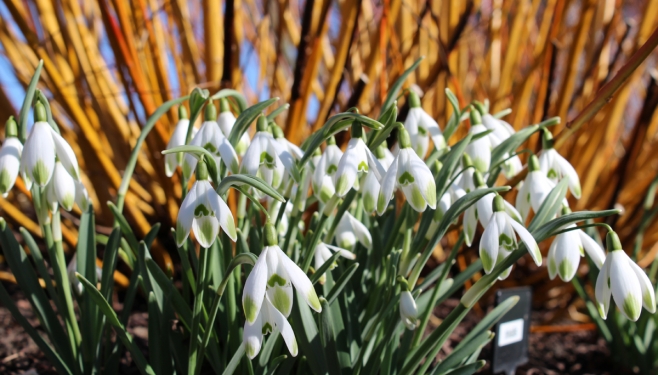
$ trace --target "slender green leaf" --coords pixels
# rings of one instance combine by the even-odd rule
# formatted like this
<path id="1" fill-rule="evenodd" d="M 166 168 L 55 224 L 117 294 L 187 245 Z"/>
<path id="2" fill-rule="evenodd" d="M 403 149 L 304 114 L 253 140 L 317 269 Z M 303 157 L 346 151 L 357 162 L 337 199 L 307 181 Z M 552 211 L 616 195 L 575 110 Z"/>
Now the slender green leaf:
<path id="1" fill-rule="evenodd" d="M 344 272 L 336 282 L 336 283 L 330 292 L 327 296 L 327 303 L 331 305 L 338 296 L 343 289 L 347 284 L 354 274 L 359 266 L 359 263 L 355 262 Z"/>
<path id="2" fill-rule="evenodd" d="M 244 343 L 241 343 L 238 349 L 233 356 L 231 360 L 228 364 L 222 375 L 232 375 L 235 371 L 240 363 L 245 353 L 245 350 Z"/>
<path id="3" fill-rule="evenodd" d="M 107 204 L 115 218 L 115 220 L 119 225 L 123 234 L 128 242 L 133 252 L 133 254 L 137 254 L 139 245 L 136 237 L 130 225 L 125 217 L 121 212 L 121 210 L 111 202 L 108 201 Z"/>
<path id="4" fill-rule="evenodd" d="M 544 224 L 556 216 L 563 206 L 564 201 L 568 187 L 568 179 L 564 178 L 555 186 L 544 200 L 535 215 L 533 219 L 528 226 L 528 230 L 531 232 L 540 226 Z"/>
<path id="5" fill-rule="evenodd" d="M 248 128 L 255 119 L 268 107 L 280 99 L 278 98 L 271 98 L 271 99 L 258 103 L 244 110 L 237 118 L 233 128 L 230 133 L 228 138 L 231 144 L 235 147 L 238 143 L 243 134 Z"/>
<path id="6" fill-rule="evenodd" d="M 241 186 L 248 185 L 264 193 L 281 202 L 285 202 L 285 198 L 275 189 L 260 178 L 258 177 L 245 174 L 234 174 L 226 177 L 220 182 L 216 189 L 218 193 L 223 196 L 228 190 L 230 186 Z"/>
<path id="7" fill-rule="evenodd" d="M 272 122 L 278 115 L 289 109 L 290 105 L 289 103 L 286 103 L 270 113 L 267 117 L 268 122 Z"/>
<path id="8" fill-rule="evenodd" d="M 247 109 L 247 104 L 246 100 L 243 95 L 239 91 L 232 89 L 222 89 L 210 97 L 210 100 L 217 100 L 223 98 L 228 98 L 230 97 L 234 99 L 238 105 L 239 113 L 241 113 Z"/>
<path id="9" fill-rule="evenodd" d="M 19 115 L 18 124 L 20 141 L 24 144 L 27 138 L 27 126 L 28 114 L 33 101 L 34 96 L 37 84 L 39 80 L 41 71 L 43 66 L 43 60 L 40 60 L 30 81 L 27 87 L 25 97 L 23 101 Z"/>
<path id="10" fill-rule="evenodd" d="M 425 57 L 421 56 L 418 60 L 416 60 L 412 66 L 405 70 L 389 89 L 385 100 L 382 105 L 382 113 L 385 113 L 389 106 L 393 103 L 399 92 L 404 82 L 407 78 L 420 64 Z"/>

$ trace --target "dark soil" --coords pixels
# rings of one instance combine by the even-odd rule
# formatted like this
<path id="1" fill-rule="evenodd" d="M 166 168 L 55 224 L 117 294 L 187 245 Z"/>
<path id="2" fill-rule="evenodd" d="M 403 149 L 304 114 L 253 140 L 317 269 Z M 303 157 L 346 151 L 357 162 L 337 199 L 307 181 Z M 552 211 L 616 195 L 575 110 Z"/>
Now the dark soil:
<path id="1" fill-rule="evenodd" d="M 631 374 L 632 372 L 618 369 L 612 361 L 604 340 L 598 336 L 596 330 L 564 333 L 534 333 L 530 334 L 529 362 L 517 369 L 517 374 Z M 57 374 L 36 345 L 12 317 L 6 308 L 0 306 L 0 374 Z M 134 312 L 127 327 L 146 355 L 147 317 L 146 312 Z M 452 334 L 439 357 L 444 357 L 469 331 L 482 318 L 472 311 Z M 5 284 L 14 298 L 20 310 L 33 326 L 38 327 L 38 321 L 32 313 L 31 306 L 16 287 Z M 444 318 L 459 301 L 455 299 L 450 299 L 437 308 L 435 312 L 439 318 Z M 126 374 L 137 374 L 138 372 L 131 364 L 129 354 L 125 353 L 119 373 Z M 488 361 L 492 358 L 490 344 L 483 351 L 480 357 Z M 541 322 L 543 311 L 532 313 L 533 323 Z M 486 375 L 491 373 L 490 364 L 479 372 Z M 431 323 L 428 329 L 435 328 Z"/>

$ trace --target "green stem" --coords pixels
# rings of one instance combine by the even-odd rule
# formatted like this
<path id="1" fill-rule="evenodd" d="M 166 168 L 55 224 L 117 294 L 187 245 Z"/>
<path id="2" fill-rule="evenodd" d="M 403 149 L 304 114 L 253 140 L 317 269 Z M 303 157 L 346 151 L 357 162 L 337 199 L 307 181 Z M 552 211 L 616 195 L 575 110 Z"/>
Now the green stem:
<path id="1" fill-rule="evenodd" d="M 197 369 L 196 368 L 198 352 L 198 342 L 199 326 L 202 317 L 203 297 L 206 280 L 207 266 L 209 253 L 208 249 L 201 246 L 199 260 L 199 271 L 197 276 L 196 293 L 193 310 L 193 320 L 191 330 L 188 370 L 188 374 L 197 374 Z"/>

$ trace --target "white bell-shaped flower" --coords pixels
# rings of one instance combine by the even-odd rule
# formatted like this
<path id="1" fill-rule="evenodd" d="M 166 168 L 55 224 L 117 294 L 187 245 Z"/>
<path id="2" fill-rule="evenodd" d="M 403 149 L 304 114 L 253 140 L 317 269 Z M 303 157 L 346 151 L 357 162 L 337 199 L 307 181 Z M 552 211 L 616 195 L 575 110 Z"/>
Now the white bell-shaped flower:
<path id="1" fill-rule="evenodd" d="M 605 254 L 599 245 L 589 236 L 583 231 L 579 229 L 557 234 L 550 247 L 547 257 L 549 276 L 553 280 L 558 274 L 562 280 L 566 282 L 570 281 L 575 275 L 580 261 L 580 257 L 587 253 L 598 268 L 601 268 L 605 259 Z M 565 228 L 572 228 L 576 226 L 573 224 Z"/>
<path id="2" fill-rule="evenodd" d="M 538 160 L 536 156 L 532 155 L 528 162 L 528 173 L 521 187 L 518 192 L 515 205 L 522 217 L 523 223 L 527 219 L 531 208 L 536 213 L 539 209 L 546 198 L 555 186 L 540 169 Z"/>
<path id="3" fill-rule="evenodd" d="M 332 256 L 332 252 L 338 252 L 342 257 L 353 260 L 356 258 L 355 254 L 348 250 L 338 247 L 330 245 L 321 242 L 317 244 L 314 250 L 314 266 L 316 271 L 326 263 Z M 319 282 L 324 285 L 326 278 L 324 273 L 320 277 Z M 329 269 L 333 269 L 336 267 L 336 263 L 334 262 Z"/>
<path id="4" fill-rule="evenodd" d="M 220 113 L 217 118 L 217 122 L 223 134 L 227 138 L 229 138 L 231 132 L 236 122 L 236 118 L 230 110 L 229 104 L 227 99 L 223 98 L 220 101 Z M 235 148 L 236 153 L 241 157 L 243 157 L 251 142 L 251 138 L 247 130 L 242 135 L 238 143 Z"/>
<path id="5" fill-rule="evenodd" d="M 486 226 L 480 242 L 479 251 L 484 270 L 487 274 L 491 273 L 495 266 L 506 258 L 512 251 L 518 247 L 516 236 L 518 235 L 538 267 L 542 265 L 542 257 L 538 246 L 534 238 L 523 225 L 516 221 L 506 212 L 505 201 L 501 196 L 497 195 L 493 198 L 492 206 L 493 212 Z M 511 270 L 511 266 L 503 274 L 499 276 L 499 280 L 507 277 Z"/>
<path id="6" fill-rule="evenodd" d="M 242 164 L 240 168 L 240 172 L 259 177 L 272 187 L 277 188 L 281 185 L 284 175 L 287 171 L 291 173 L 294 163 L 294 159 L 288 150 L 281 146 L 281 144 L 275 140 L 271 133 L 265 116 L 260 116 L 257 121 L 257 132 L 253 138 L 242 160 Z M 256 191 L 257 196 L 261 195 Z"/>
<path id="7" fill-rule="evenodd" d="M 598 310 L 602 318 L 606 319 L 609 309 L 611 295 L 624 316 L 633 321 L 637 321 L 640 315 L 642 306 L 652 314 L 656 312 L 656 301 L 654 288 L 645 272 L 625 253 L 615 232 L 609 231 L 606 240 L 608 251 L 605 261 L 598 275 L 595 287 L 595 294 Z"/>
<path id="8" fill-rule="evenodd" d="M 352 126 L 352 137 L 348 143 L 346 151 L 341 157 L 336 172 L 333 177 L 335 189 L 335 194 L 341 198 L 345 196 L 353 187 L 358 190 L 358 178 L 360 174 L 365 174 L 370 172 L 370 168 L 376 168 L 371 162 L 375 160 L 362 138 L 362 130 L 361 125 L 354 123 Z"/>
<path id="9" fill-rule="evenodd" d="M 465 153 L 469 155 L 475 168 L 485 175 L 489 169 L 491 161 L 491 152 L 492 148 L 491 137 L 487 136 L 484 136 L 470 143 L 465 149 Z M 468 133 L 475 135 L 487 131 L 487 128 L 482 124 L 482 120 L 480 114 L 476 109 L 472 108 L 470 114 L 471 127 Z"/>
<path id="10" fill-rule="evenodd" d="M 185 107 L 181 105 L 178 110 L 179 116 L 179 120 L 167 144 L 167 150 L 185 144 L 187 132 L 190 124 Z M 168 177 L 173 176 L 177 167 L 182 166 L 184 157 L 183 153 L 165 154 L 165 172 Z"/>
<path id="11" fill-rule="evenodd" d="M 74 181 L 75 185 L 75 194 L 76 192 L 75 199 L 76 203 L 83 212 L 87 210 L 90 201 L 88 193 L 85 187 L 82 182 L 78 181 Z"/>
<path id="12" fill-rule="evenodd" d="M 65 169 L 59 160 L 55 164 L 53 176 L 46 188 L 47 189 L 46 198 L 49 204 L 49 207 L 52 207 L 54 212 L 58 204 L 67 211 L 70 211 L 76 201 L 76 182 Z"/>
<path id="13" fill-rule="evenodd" d="M 362 192 L 363 206 L 364 210 L 369 214 L 373 213 L 376 209 L 376 204 L 381 187 L 380 182 L 377 176 L 377 173 L 367 173 L 362 184 L 361 194 Z M 385 145 L 383 142 L 375 151 L 375 156 L 385 171 L 390 167 L 395 158 Z"/>
<path id="14" fill-rule="evenodd" d="M 23 146 L 17 137 L 17 125 L 12 115 L 6 123 L 5 132 L 5 140 L 0 149 L 0 193 L 4 197 L 6 197 L 16 181 L 20 168 L 20 164 L 21 154 L 23 150 Z"/>
<path id="15" fill-rule="evenodd" d="M 293 302 L 292 287 L 293 285 L 311 308 L 318 312 L 322 310 L 318 297 L 310 280 L 306 275 L 279 247 L 276 233 L 273 224 L 268 222 L 265 226 L 266 247 L 262 251 L 254 267 L 246 280 L 243 292 L 242 301 L 246 319 L 249 324 L 254 324 L 260 312 L 266 294 L 276 309 L 287 317 L 291 311 Z"/>
<path id="16" fill-rule="evenodd" d="M 562 178 L 568 178 L 568 187 L 573 196 L 579 199 L 581 196 L 581 187 L 579 177 L 572 165 L 553 148 L 553 140 L 552 135 L 549 130 L 545 129 L 543 131 L 543 149 L 539 155 L 539 167 L 543 174 L 556 185 Z"/>
<path id="17" fill-rule="evenodd" d="M 212 154 L 218 167 L 222 161 L 231 173 L 237 173 L 239 165 L 236 152 L 230 142 L 223 134 L 216 120 L 216 111 L 215 106 L 211 103 L 207 103 L 205 110 L 205 120 L 197 133 L 193 138 L 190 144 L 204 148 Z M 193 171 L 196 169 L 197 161 L 196 157 L 191 154 L 185 154 L 183 164 L 183 175 L 185 179 L 189 179 Z"/>
<path id="18" fill-rule="evenodd" d="M 366 249 L 370 249 L 372 245 L 372 238 L 370 233 L 365 225 L 359 221 L 352 215 L 348 212 L 345 212 L 341 218 L 336 228 L 335 235 L 335 240 L 339 247 L 347 249 L 352 249 L 358 240 Z"/>
<path id="19" fill-rule="evenodd" d="M 411 330 L 415 329 L 418 323 L 418 312 L 416 303 L 411 293 L 407 289 L 401 293 L 400 298 L 400 307 L 399 305 L 401 319 L 407 329 Z"/>
<path id="20" fill-rule="evenodd" d="M 184 199 L 178 214 L 176 226 L 176 242 L 179 247 L 183 245 L 191 230 L 193 231 L 197 240 L 202 247 L 209 248 L 214 242 L 219 232 L 220 227 L 233 241 L 236 241 L 237 235 L 233 216 L 228 206 L 212 187 L 208 178 L 208 173 L 206 164 L 202 158 L 196 167 L 196 181 Z"/>
<path id="21" fill-rule="evenodd" d="M 45 187 L 51 179 L 55 169 L 55 163 L 57 157 L 65 169 L 71 176 L 74 180 L 79 180 L 79 169 L 77 159 L 71 147 L 48 123 L 45 108 L 41 102 L 37 101 L 35 105 L 35 122 L 25 143 L 21 157 L 21 172 L 40 187 Z"/>
<path id="22" fill-rule="evenodd" d="M 408 132 L 403 128 L 399 128 L 399 138 L 400 150 L 383 177 L 381 183 L 381 187 L 377 202 L 377 211 L 379 215 L 383 214 L 392 198 L 396 187 L 401 189 L 411 207 L 418 212 L 423 212 L 428 206 L 434 210 L 436 207 L 436 186 L 434 177 L 429 168 L 412 149 Z"/>
<path id="23" fill-rule="evenodd" d="M 429 139 L 431 138 L 435 148 L 439 150 L 445 149 L 447 146 L 446 142 L 438 124 L 433 118 L 422 109 L 419 97 L 415 92 L 410 91 L 408 98 L 409 104 L 409 111 L 406 119 L 404 123 L 405 128 L 409 134 L 412 147 L 420 158 L 424 158 L 429 148 Z"/>
<path id="24" fill-rule="evenodd" d="M 292 177 L 291 168 L 295 165 L 297 161 L 303 157 L 304 153 L 300 148 L 289 141 L 285 137 L 283 131 L 279 126 L 274 123 L 272 123 L 270 127 L 273 137 L 275 148 L 279 159 L 289 173 L 283 173 L 280 187 L 282 188 L 287 187 L 291 177 Z M 284 195 L 288 195 L 284 193 Z"/>
<path id="25" fill-rule="evenodd" d="M 338 169 L 338 166 L 343 154 L 340 148 L 336 144 L 333 136 L 327 140 L 327 145 L 321 157 L 316 165 L 312 181 L 312 188 L 315 195 L 321 202 L 326 203 L 329 199 L 335 195 L 334 177 Z"/>
<path id="26" fill-rule="evenodd" d="M 484 228 L 486 228 L 493 213 L 492 206 L 495 195 L 495 193 L 488 193 L 481 198 L 474 204 L 468 207 L 464 213 L 463 226 L 464 237 L 466 245 L 470 247 L 473 241 L 477 227 L 478 220 Z M 503 199 L 504 208 L 508 216 L 517 222 L 521 222 L 521 216 L 515 208 L 508 202 Z M 473 176 L 476 189 L 484 189 L 488 187 L 479 171 L 476 171 Z"/>
<path id="27" fill-rule="evenodd" d="M 298 354 L 298 348 L 293 329 L 284 316 L 271 302 L 268 294 L 264 294 L 263 299 L 262 306 L 258 311 L 254 322 L 245 321 L 243 336 L 243 342 L 245 346 L 245 351 L 249 359 L 255 358 L 260 351 L 264 335 L 268 334 L 274 331 L 278 331 L 281 335 L 291 355 L 294 357 Z"/>

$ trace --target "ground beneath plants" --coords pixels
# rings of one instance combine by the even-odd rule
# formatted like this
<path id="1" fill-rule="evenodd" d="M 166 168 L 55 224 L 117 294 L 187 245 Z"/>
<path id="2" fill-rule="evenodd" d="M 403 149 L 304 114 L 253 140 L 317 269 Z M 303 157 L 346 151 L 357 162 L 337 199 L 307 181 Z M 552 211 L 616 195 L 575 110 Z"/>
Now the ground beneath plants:
<path id="1" fill-rule="evenodd" d="M 598 337 L 597 331 L 581 331 L 562 333 L 531 333 L 530 339 L 529 362 L 517 369 L 517 374 L 631 374 L 634 372 L 616 368 L 610 359 L 610 354 L 603 339 Z M 0 305 L 0 374 L 52 374 L 56 373 L 36 345 L 12 317 L 9 311 Z M 136 338 L 137 343 L 146 350 L 148 317 L 146 312 L 138 311 L 131 316 L 128 329 Z M 446 343 L 438 358 L 444 357 L 480 319 L 477 312 L 471 312 Z M 32 312 L 30 304 L 16 287 L 6 284 L 21 311 L 36 328 L 40 324 Z M 428 329 L 432 329 L 439 319 L 444 318 L 459 301 L 456 299 L 449 299 L 436 309 L 435 313 L 438 319 L 431 322 Z M 125 354 L 120 372 L 125 374 L 138 373 L 131 365 L 129 356 Z M 491 360 L 491 348 L 486 346 L 481 355 L 482 359 Z M 542 318 L 543 311 L 533 311 L 532 319 L 534 324 Z M 480 373 L 485 374 L 492 373 L 488 364 Z"/>

